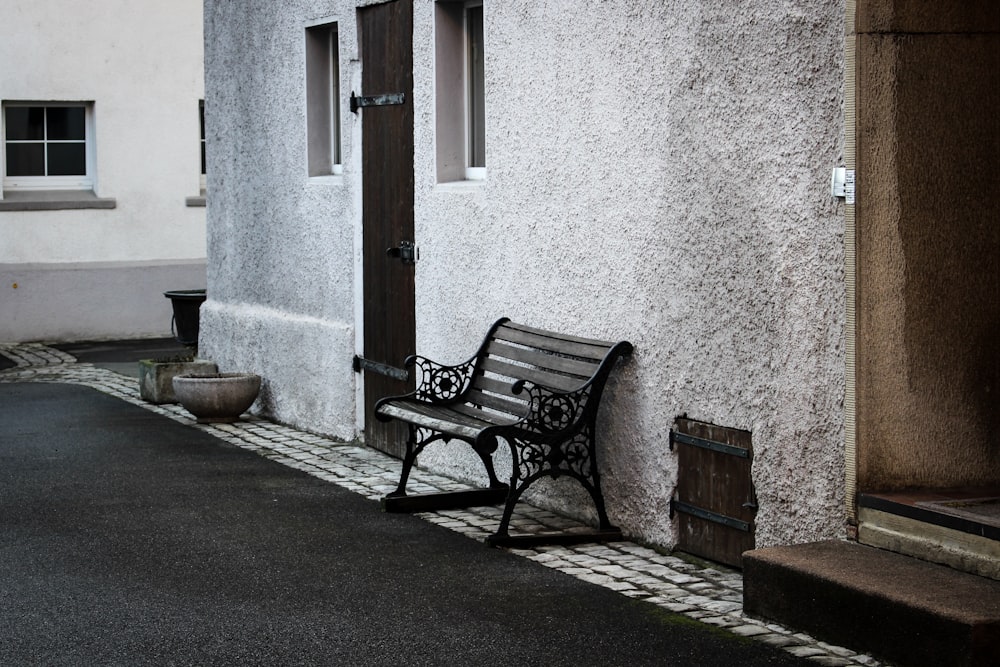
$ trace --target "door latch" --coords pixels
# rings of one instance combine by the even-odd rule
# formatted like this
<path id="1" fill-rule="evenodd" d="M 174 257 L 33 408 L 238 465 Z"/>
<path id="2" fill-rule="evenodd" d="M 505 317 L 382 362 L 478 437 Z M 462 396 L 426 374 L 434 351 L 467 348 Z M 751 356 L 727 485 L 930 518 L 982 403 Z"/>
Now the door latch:
<path id="1" fill-rule="evenodd" d="M 419 249 L 412 241 L 401 241 L 398 247 L 388 248 L 386 251 L 387 256 L 400 259 L 403 263 L 410 264 L 415 264 L 419 257 Z"/>

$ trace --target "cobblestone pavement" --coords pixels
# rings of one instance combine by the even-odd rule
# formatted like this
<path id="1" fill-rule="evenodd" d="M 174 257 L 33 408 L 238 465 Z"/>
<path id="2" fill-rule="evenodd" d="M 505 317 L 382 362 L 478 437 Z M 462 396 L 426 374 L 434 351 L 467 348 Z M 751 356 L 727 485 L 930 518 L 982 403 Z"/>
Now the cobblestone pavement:
<path id="1" fill-rule="evenodd" d="M 776 646 L 823 666 L 880 665 L 870 656 L 820 642 L 808 635 L 745 616 L 742 611 L 742 574 L 738 571 L 700 564 L 629 542 L 511 550 L 517 554 L 567 574 L 758 641 Z M 352 443 L 344 443 L 252 417 L 233 424 L 200 425 L 179 405 L 154 405 L 141 400 L 136 379 L 82 362 L 67 354 L 41 344 L 0 344 L 0 353 L 18 365 L 0 373 L 0 382 L 59 382 L 87 386 L 205 431 L 222 440 L 373 499 L 378 499 L 395 488 L 401 462 L 377 451 Z M 488 507 L 417 514 L 428 521 L 481 541 L 490 533 L 500 518 L 501 508 Z M 510 525 L 522 532 L 582 528 L 576 522 L 521 502 Z M 442 491 L 468 488 L 466 484 L 416 468 L 410 477 L 412 491 Z"/>

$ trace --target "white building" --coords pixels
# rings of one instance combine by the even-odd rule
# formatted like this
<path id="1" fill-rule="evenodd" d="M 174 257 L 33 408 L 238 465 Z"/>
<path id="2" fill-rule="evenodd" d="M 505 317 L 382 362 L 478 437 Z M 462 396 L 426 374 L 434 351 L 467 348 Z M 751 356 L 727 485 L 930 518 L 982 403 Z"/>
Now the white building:
<path id="1" fill-rule="evenodd" d="M 964 9 L 960 1 L 921 14 L 891 1 L 812 0 L 672 3 L 659 0 L 482 2 L 318 0 L 236 3 L 208 0 L 205 7 L 209 166 L 208 301 L 202 309 L 201 352 L 225 369 L 259 372 L 266 380 L 259 409 L 285 423 L 390 450 L 397 444 L 371 423 L 369 406 L 381 375 L 353 370 L 354 357 L 396 367 L 410 351 L 452 364 L 468 359 L 490 323 L 503 315 L 533 326 L 635 344 L 635 355 L 615 374 L 598 424 L 604 489 L 610 516 L 629 536 L 671 548 L 684 538 L 669 510 L 682 471 L 668 436 L 681 416 L 750 435 L 753 447 L 751 513 L 756 547 L 858 536 L 878 543 L 882 515 L 857 508 L 865 492 L 1000 485 L 1000 460 L 985 392 L 999 379 L 995 339 L 997 272 L 965 272 L 961 258 L 974 250 L 976 266 L 997 266 L 994 129 L 996 88 L 996 12 Z M 480 480 L 479 461 L 465 446 L 440 446 L 422 455 L 421 466 Z M 537 488 L 535 501 L 586 517 L 589 506 L 571 484 Z M 831 170 L 849 168 L 847 198 L 831 196 Z M 404 241 L 420 248 L 414 265 L 386 256 Z M 931 310 L 944 304 L 966 304 L 959 320 L 934 319 Z M 965 561 L 984 574 L 995 559 L 978 554 Z M 901 534 L 890 547 L 906 552 L 920 550 Z M 970 163 L 958 146 L 982 149 Z"/>
<path id="2" fill-rule="evenodd" d="M 0 128 L 0 159 L 3 181 L 0 208 L 0 341 L 58 340 L 169 335 L 171 306 L 162 291 L 205 287 L 205 221 L 200 116 L 204 94 L 202 8 L 198 0 L 157 3 L 99 0 L 83 3 L 60 0 L 6 0 L 0 28 Z"/>

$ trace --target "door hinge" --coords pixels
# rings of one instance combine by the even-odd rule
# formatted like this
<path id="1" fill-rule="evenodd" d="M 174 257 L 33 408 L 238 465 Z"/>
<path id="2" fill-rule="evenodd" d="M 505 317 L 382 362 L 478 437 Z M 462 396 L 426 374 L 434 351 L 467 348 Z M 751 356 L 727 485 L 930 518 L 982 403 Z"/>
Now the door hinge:
<path id="1" fill-rule="evenodd" d="M 681 512 L 705 520 L 745 532 L 751 532 L 751 524 L 745 521 L 718 513 L 677 500 L 670 500 L 670 518 L 673 518 L 674 512 Z"/>
<path id="2" fill-rule="evenodd" d="M 350 111 L 356 114 L 359 108 L 374 106 L 379 106 L 400 105 L 405 103 L 405 93 L 392 93 L 367 96 L 358 96 L 352 91 L 350 99 Z"/>
<path id="3" fill-rule="evenodd" d="M 409 371 L 386 364 L 366 359 L 359 355 L 355 355 L 353 359 L 353 368 L 354 372 L 359 373 L 366 371 L 374 372 L 383 375 L 405 382 L 409 379 Z"/>
<path id="4" fill-rule="evenodd" d="M 673 450 L 675 444 L 681 444 L 693 446 L 743 458 L 750 458 L 750 450 L 743 448 L 698 437 L 672 430 L 669 434 L 669 448 Z"/>

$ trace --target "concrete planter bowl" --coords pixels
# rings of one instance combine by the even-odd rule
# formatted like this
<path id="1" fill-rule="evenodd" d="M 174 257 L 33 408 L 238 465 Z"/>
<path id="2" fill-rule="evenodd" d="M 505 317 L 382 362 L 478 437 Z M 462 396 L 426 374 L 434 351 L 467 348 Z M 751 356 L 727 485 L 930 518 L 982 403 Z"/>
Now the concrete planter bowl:
<path id="1" fill-rule="evenodd" d="M 234 423 L 253 404 L 260 390 L 261 380 L 259 375 L 247 373 L 217 373 L 199 376 L 189 375 L 180 375 L 173 379 L 174 392 L 181 405 L 196 417 L 197 423 Z"/>

